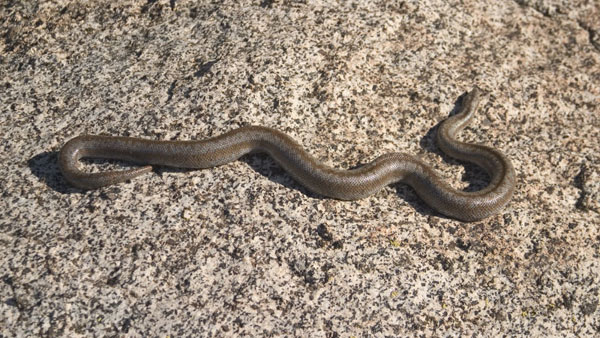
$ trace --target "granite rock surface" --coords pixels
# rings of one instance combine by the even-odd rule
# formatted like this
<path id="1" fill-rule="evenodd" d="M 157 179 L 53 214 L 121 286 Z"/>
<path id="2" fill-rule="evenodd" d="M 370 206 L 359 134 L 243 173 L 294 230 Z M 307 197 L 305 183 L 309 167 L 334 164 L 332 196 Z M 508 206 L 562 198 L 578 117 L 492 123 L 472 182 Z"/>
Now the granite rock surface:
<path id="1" fill-rule="evenodd" d="M 600 3 L 592 1 L 392 1 L 317 1 L 285 0 L 228 1 L 6 1 L 0 3 L 0 336 L 304 336 L 309 337 L 437 336 L 599 336 L 600 326 Z M 349 202 L 323 198 L 299 186 L 267 156 L 253 154 L 218 168 L 199 170 L 162 168 L 130 182 L 92 191 L 81 191 L 66 184 L 57 166 L 57 152 L 68 139 L 85 133 L 176 140 L 203 139 L 249 124 L 279 128 L 294 138 L 318 159 L 338 168 L 350 168 L 395 150 L 419 155 L 455 187 L 474 191 L 485 186 L 488 177 L 480 168 L 453 160 L 441 153 L 434 143 L 435 126 L 454 110 L 460 96 L 476 85 L 488 94 L 474 123 L 460 135 L 463 140 L 486 144 L 502 150 L 514 162 L 518 183 L 513 200 L 501 214 L 479 222 L 464 223 L 436 214 L 405 185 L 391 186 L 368 198 Z M 83 162 L 87 170 L 105 170 L 134 164 L 96 160 Z"/>

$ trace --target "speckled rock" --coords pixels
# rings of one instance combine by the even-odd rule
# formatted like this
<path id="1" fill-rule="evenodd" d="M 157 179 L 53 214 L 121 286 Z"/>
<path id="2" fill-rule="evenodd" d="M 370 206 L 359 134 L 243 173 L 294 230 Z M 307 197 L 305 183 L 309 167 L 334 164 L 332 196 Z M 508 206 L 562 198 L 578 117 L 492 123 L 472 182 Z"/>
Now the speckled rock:
<path id="1" fill-rule="evenodd" d="M 285 336 L 340 337 L 428 335 L 600 336 L 599 286 L 600 282 L 600 4 L 592 1 L 339 1 L 96 1 L 4 1 L 0 6 L 0 297 L 1 336 Z M 201 139 L 249 124 L 277 127 L 292 136 L 319 159 L 335 167 L 349 168 L 395 150 L 416 154 L 434 166 L 455 188 L 480 189 L 488 180 L 480 169 L 443 156 L 434 143 L 435 125 L 449 115 L 461 94 L 476 85 L 489 93 L 475 122 L 460 137 L 499 148 L 512 159 L 518 176 L 516 195 L 503 213 L 480 222 L 463 223 L 437 215 L 405 185 L 392 186 L 366 199 L 348 202 L 322 198 L 300 187 L 267 156 L 253 155 L 215 169 L 197 170 L 161 169 L 127 183 L 90 192 L 70 188 L 57 169 L 57 151 L 70 138 L 84 133 L 143 137 L 153 139 Z M 132 164 L 93 160 L 84 163 L 91 171 Z"/>

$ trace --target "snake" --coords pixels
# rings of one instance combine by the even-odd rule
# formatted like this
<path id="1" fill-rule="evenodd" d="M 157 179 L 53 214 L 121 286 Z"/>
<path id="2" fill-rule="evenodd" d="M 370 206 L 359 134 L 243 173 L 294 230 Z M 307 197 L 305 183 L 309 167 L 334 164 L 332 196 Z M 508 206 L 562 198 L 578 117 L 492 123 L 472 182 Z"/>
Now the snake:
<path id="1" fill-rule="evenodd" d="M 371 162 L 352 169 L 342 169 L 331 167 L 317 160 L 292 138 L 279 130 L 263 126 L 244 126 L 211 138 L 200 140 L 156 140 L 128 137 L 93 135 L 83 135 L 70 139 L 60 150 L 58 160 L 60 169 L 67 182 L 80 189 L 94 189 L 127 181 L 153 170 L 152 165 L 198 169 L 215 167 L 232 162 L 249 153 L 266 153 L 295 180 L 310 190 L 320 195 L 340 200 L 355 200 L 367 197 L 394 183 L 404 183 L 412 187 L 418 196 L 437 212 L 455 219 L 467 222 L 478 221 L 499 213 L 509 202 L 515 189 L 515 172 L 511 161 L 499 150 L 483 145 L 458 141 L 455 136 L 467 126 L 474 116 L 483 93 L 476 87 L 462 96 L 459 109 L 439 125 L 436 136 L 437 145 L 446 154 L 456 159 L 473 163 L 483 168 L 490 177 L 488 185 L 478 191 L 466 191 L 453 188 L 440 177 L 433 168 L 417 157 L 402 153 L 388 153 L 380 156 Z M 127 161 L 143 165 L 135 168 L 91 173 L 80 170 L 80 158 L 101 158 Z"/>

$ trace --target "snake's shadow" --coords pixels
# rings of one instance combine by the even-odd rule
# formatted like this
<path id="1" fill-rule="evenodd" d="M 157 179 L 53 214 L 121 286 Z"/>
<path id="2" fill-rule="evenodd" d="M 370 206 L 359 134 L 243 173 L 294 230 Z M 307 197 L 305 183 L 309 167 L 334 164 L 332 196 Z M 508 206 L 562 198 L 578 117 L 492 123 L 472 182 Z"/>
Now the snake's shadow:
<path id="1" fill-rule="evenodd" d="M 294 180 L 290 175 L 269 156 L 267 154 L 259 153 L 242 156 L 239 160 L 245 163 L 258 173 L 275 183 L 280 184 L 289 189 L 296 190 L 309 197 L 317 199 L 328 199 L 327 197 L 313 192 Z"/>
<path id="2" fill-rule="evenodd" d="M 43 152 L 29 159 L 28 163 L 31 173 L 38 177 L 39 180 L 45 183 L 52 189 L 57 192 L 64 194 L 81 194 L 86 192 L 87 190 L 74 187 L 65 180 L 58 165 L 58 152 Z M 118 170 L 127 169 L 140 166 L 141 165 L 133 162 L 109 159 L 103 159 L 85 158 L 80 160 L 81 162 L 101 167 L 111 166 L 111 170 Z M 206 170 L 204 169 L 189 169 L 154 165 L 152 172 L 160 176 L 166 172 L 181 173 L 185 173 L 196 170 Z M 102 189 L 118 189 L 116 185 Z"/>
<path id="3" fill-rule="evenodd" d="M 465 171 L 461 179 L 464 182 L 468 183 L 468 186 L 463 189 L 463 191 L 472 192 L 480 190 L 486 187 L 489 183 L 491 179 L 487 172 L 480 167 L 472 163 L 455 159 L 442 152 L 440 148 L 436 144 L 436 138 L 437 132 L 440 126 L 444 121 L 440 121 L 436 125 L 429 129 L 427 133 L 420 139 L 419 145 L 424 149 L 441 157 L 444 162 L 450 165 L 461 165 L 465 167 Z M 467 93 L 465 93 L 456 100 L 453 108 L 448 115 L 449 117 L 457 114 L 460 110 L 462 106 L 462 101 Z"/>
<path id="4" fill-rule="evenodd" d="M 83 193 L 87 190 L 80 189 L 72 186 L 65 180 L 58 165 L 58 152 L 50 152 L 46 151 L 35 156 L 28 160 L 28 166 L 30 169 L 31 173 L 53 190 L 63 194 Z M 112 166 L 118 170 L 127 167 L 134 167 L 139 165 L 130 162 L 108 159 L 90 159 L 86 158 L 81 160 L 84 163 L 100 166 Z M 189 170 L 174 168 L 169 168 L 170 171 L 185 172 Z M 157 167 L 154 171 L 160 174 L 161 169 Z"/>
<path id="5" fill-rule="evenodd" d="M 58 165 L 58 152 L 43 152 L 29 159 L 28 163 L 31 173 L 53 190 L 62 194 L 83 193 L 87 190 L 85 190 L 73 187 L 65 180 Z M 272 181 L 288 188 L 297 190 L 310 197 L 320 199 L 326 198 L 312 192 L 296 182 L 278 165 L 267 154 L 252 154 L 243 156 L 239 160 L 250 166 L 253 170 Z M 134 167 L 138 164 L 126 161 L 107 159 L 81 159 L 82 162 L 94 165 L 101 166 L 112 165 L 117 170 L 121 170 L 117 167 Z M 209 169 L 193 169 L 177 168 L 162 166 L 153 166 L 153 172 L 159 176 L 166 172 L 185 173 L 196 170 L 211 170 Z"/>
<path id="6" fill-rule="evenodd" d="M 54 191 L 65 194 L 77 192 L 81 190 L 71 187 L 65 180 L 58 166 L 58 152 L 49 152 L 45 151 L 35 156 L 28 160 L 28 166 L 32 174 L 36 176 L 39 180 L 43 182 Z"/>

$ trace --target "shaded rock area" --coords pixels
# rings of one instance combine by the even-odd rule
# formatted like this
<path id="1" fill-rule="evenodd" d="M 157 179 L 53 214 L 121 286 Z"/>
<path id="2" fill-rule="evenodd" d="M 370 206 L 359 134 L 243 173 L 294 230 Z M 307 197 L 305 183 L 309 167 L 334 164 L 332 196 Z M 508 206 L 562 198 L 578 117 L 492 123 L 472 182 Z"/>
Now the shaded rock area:
<path id="1" fill-rule="evenodd" d="M 249 1 L 7 1 L 0 2 L 0 329 L 2 336 L 266 336 L 347 337 L 427 335 L 600 336 L 600 13 L 600 5 L 593 1 L 338 1 L 263 0 Z M 173 140 L 203 139 L 249 124 L 279 128 L 294 138 L 318 159 L 338 168 L 351 168 L 389 152 L 400 151 L 419 155 L 456 188 L 481 189 L 489 180 L 480 168 L 445 157 L 434 144 L 435 126 L 453 111 L 460 96 L 476 85 L 488 93 L 473 124 L 459 138 L 500 148 L 514 163 L 518 181 L 514 198 L 504 212 L 480 222 L 464 223 L 438 215 L 404 185 L 394 185 L 360 201 L 338 201 L 317 196 L 297 184 L 266 155 L 250 155 L 219 168 L 196 170 L 162 168 L 130 182 L 92 191 L 81 191 L 66 184 L 57 166 L 57 152 L 68 139 L 85 133 Z M 97 160 L 83 162 L 90 171 L 133 165 L 128 163 Z"/>

